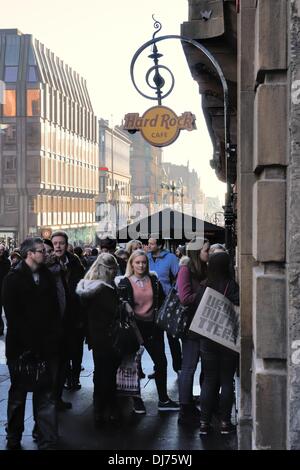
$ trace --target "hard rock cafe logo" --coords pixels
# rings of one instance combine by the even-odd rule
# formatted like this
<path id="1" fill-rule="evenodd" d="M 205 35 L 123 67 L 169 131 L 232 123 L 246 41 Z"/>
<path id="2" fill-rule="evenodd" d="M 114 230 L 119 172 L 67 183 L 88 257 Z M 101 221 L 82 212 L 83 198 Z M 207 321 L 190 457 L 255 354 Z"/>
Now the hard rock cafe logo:
<path id="1" fill-rule="evenodd" d="M 196 129 L 195 119 L 195 115 L 190 112 L 184 112 L 181 116 L 177 116 L 175 112 L 169 108 L 164 106 L 156 106 L 149 109 L 140 117 L 138 113 L 129 113 L 125 115 L 123 129 L 132 133 L 136 131 L 141 131 L 144 139 L 152 145 L 158 147 L 168 146 L 177 139 L 181 130 L 186 130 L 191 131 Z"/>
<path id="2" fill-rule="evenodd" d="M 44 239 L 50 239 L 52 234 L 52 229 L 50 228 L 44 228 L 41 232 L 41 237 Z"/>

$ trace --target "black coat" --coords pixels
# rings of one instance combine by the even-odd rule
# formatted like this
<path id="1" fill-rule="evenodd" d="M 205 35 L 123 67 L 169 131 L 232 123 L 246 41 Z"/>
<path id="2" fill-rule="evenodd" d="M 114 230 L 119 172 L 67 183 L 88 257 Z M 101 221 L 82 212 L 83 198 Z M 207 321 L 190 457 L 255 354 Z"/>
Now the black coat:
<path id="1" fill-rule="evenodd" d="M 119 276 L 114 280 L 117 286 L 119 297 L 128 302 L 131 306 L 134 311 L 134 304 L 135 304 L 133 296 L 133 289 L 128 277 L 123 276 L 123 277 Z M 149 277 L 150 277 L 152 287 L 153 295 L 153 313 L 155 318 L 156 313 L 161 306 L 163 302 L 165 297 L 163 289 L 159 280 L 156 274 L 150 273 Z"/>
<path id="2" fill-rule="evenodd" d="M 1 293 L 3 280 L 9 271 L 11 267 L 11 263 L 10 262 L 6 257 L 2 257 L 1 259 L 0 257 L 0 309 L 2 304 L 1 297 Z"/>
<path id="3" fill-rule="evenodd" d="M 82 279 L 79 283 L 76 291 L 79 296 L 87 318 L 88 328 L 88 332 L 87 337 L 89 349 L 106 352 L 112 349 L 112 343 L 111 338 L 109 335 L 112 326 L 116 321 L 118 314 L 118 309 L 119 299 L 115 287 L 109 285 L 100 280 L 90 280 Z"/>
<path id="4" fill-rule="evenodd" d="M 201 284 L 199 293 L 198 293 L 196 302 L 198 306 L 204 294 L 206 287 L 210 287 L 215 290 L 224 295 L 231 301 L 234 305 L 239 306 L 239 286 L 234 279 L 224 279 L 217 282 L 208 282 L 208 280 L 203 281 Z"/>
<path id="5" fill-rule="evenodd" d="M 42 266 L 39 270 L 39 283 L 37 286 L 33 279 L 32 272 L 25 261 L 21 261 L 15 268 L 10 271 L 3 281 L 2 292 L 2 297 L 7 323 L 6 350 L 6 356 L 8 360 L 16 359 L 24 352 L 29 350 L 40 355 L 42 358 L 49 359 L 56 356 L 59 351 L 62 331 L 56 288 L 52 275 L 46 267 Z"/>
<path id="6" fill-rule="evenodd" d="M 82 328 L 84 325 L 84 317 L 83 310 L 81 305 L 80 300 L 76 292 L 76 288 L 79 282 L 83 277 L 85 273 L 84 268 L 78 257 L 68 252 L 67 251 L 66 255 L 68 259 L 67 270 L 66 272 L 62 272 L 63 280 L 65 288 L 66 296 L 66 310 L 64 318 L 64 324 L 67 329 L 73 329 Z"/>

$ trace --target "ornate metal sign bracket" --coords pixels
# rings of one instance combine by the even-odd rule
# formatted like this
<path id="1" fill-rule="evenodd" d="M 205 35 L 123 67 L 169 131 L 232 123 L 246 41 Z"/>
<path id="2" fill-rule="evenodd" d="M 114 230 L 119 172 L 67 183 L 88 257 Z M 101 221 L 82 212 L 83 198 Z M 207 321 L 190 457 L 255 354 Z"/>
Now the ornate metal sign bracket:
<path id="1" fill-rule="evenodd" d="M 223 71 L 215 57 L 199 42 L 191 38 L 179 35 L 167 35 L 156 37 L 162 27 L 161 23 L 154 18 L 154 15 L 152 15 L 155 31 L 151 39 L 142 45 L 135 53 L 131 61 L 130 70 L 131 79 L 135 88 L 139 94 L 148 99 L 153 100 L 157 100 L 159 107 L 163 99 L 170 95 L 174 88 L 175 80 L 173 73 L 169 68 L 163 65 L 159 64 L 159 60 L 163 57 L 163 54 L 159 53 L 157 43 L 167 40 L 178 40 L 182 43 L 190 44 L 200 50 L 209 60 L 218 74 L 223 88 L 224 106 L 224 125 L 225 155 L 227 190 L 225 206 L 224 209 L 226 246 L 233 255 L 233 233 L 234 215 L 232 203 L 232 187 L 228 177 L 228 167 L 230 158 L 235 152 L 235 147 L 231 144 L 230 133 L 230 120 L 229 109 L 228 86 Z M 134 75 L 134 68 L 137 60 L 141 53 L 152 45 L 152 52 L 148 57 L 154 61 L 154 65 L 147 71 L 145 78 L 147 85 L 153 90 L 155 90 L 155 96 L 148 95 L 142 92 L 137 85 Z M 163 91 L 166 81 L 162 74 L 166 72 L 171 76 L 171 84 L 168 90 Z"/>

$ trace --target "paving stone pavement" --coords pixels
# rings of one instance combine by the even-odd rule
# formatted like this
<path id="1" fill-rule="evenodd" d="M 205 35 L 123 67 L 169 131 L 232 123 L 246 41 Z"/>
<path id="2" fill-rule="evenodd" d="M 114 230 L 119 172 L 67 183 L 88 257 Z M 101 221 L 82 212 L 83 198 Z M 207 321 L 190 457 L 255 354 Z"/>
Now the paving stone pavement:
<path id="1" fill-rule="evenodd" d="M 148 414 L 137 416 L 132 414 L 132 404 L 129 398 L 122 398 L 123 421 L 121 425 L 112 429 L 96 429 L 93 420 L 92 395 L 93 389 L 93 364 L 91 352 L 85 346 L 83 362 L 84 369 L 81 374 L 80 381 L 82 385 L 81 390 L 74 392 L 64 392 L 64 399 L 73 403 L 73 409 L 59 414 L 60 449 L 69 450 L 178 450 L 233 450 L 237 448 L 237 440 L 235 435 L 221 436 L 217 429 L 209 436 L 200 438 L 198 429 L 186 429 L 177 425 L 178 412 L 159 413 L 157 409 L 157 394 L 154 380 L 143 379 L 141 383 L 142 394 Z M 7 395 L 10 383 L 8 372 L 4 359 L 4 340 L 1 336 L 0 341 L 0 450 L 4 450 L 6 445 L 5 430 L 7 399 Z M 25 421 L 25 428 L 22 441 L 23 450 L 37 450 L 36 444 L 33 442 L 31 434 L 33 426 L 32 405 L 32 394 L 29 392 L 26 406 Z M 171 399 L 178 400 L 178 388 L 177 375 L 168 365 L 168 388 Z M 145 351 L 142 358 L 143 370 L 147 375 L 153 371 L 152 361 Z M 200 389 L 198 384 L 200 371 L 198 367 L 195 377 L 194 395 L 199 395 Z M 169 349 L 167 349 L 168 364 L 171 364 Z"/>

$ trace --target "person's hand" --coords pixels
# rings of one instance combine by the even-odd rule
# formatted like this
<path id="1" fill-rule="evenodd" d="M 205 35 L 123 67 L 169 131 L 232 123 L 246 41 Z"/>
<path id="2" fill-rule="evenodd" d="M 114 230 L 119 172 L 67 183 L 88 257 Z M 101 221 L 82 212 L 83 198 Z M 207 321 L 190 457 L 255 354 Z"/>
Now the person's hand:
<path id="1" fill-rule="evenodd" d="M 134 312 L 131 306 L 128 302 L 125 302 L 125 304 L 126 312 L 127 312 L 129 317 L 134 316 Z"/>
<path id="2" fill-rule="evenodd" d="M 46 256 L 46 264 L 48 265 L 52 265 L 56 263 L 56 257 L 53 251 L 52 253 L 48 253 Z"/>

